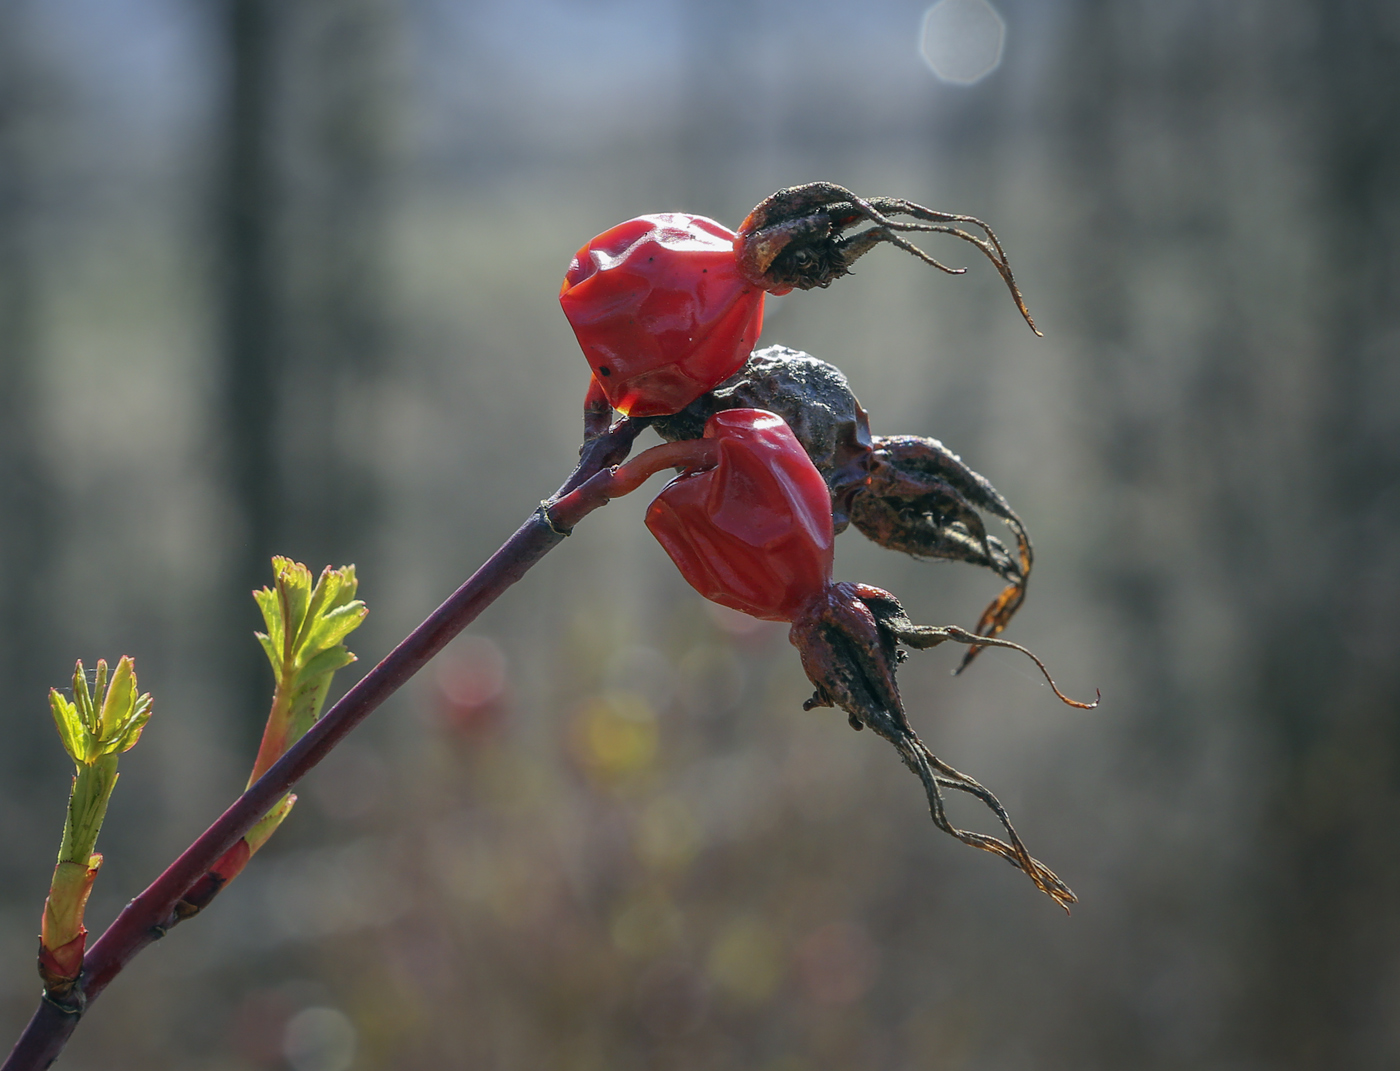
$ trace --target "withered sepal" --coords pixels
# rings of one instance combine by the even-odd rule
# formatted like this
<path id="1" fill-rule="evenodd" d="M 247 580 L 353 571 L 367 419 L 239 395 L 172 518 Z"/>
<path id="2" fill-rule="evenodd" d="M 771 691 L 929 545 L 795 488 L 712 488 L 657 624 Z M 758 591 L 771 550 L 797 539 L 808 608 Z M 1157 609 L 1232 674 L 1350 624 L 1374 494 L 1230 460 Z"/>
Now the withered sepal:
<path id="1" fill-rule="evenodd" d="M 779 294 L 794 289 L 824 288 L 850 272 L 855 261 L 881 243 L 892 244 L 947 274 L 963 274 L 967 269 L 947 267 L 901 235 L 910 232 L 947 234 L 973 245 L 997 268 L 1025 321 L 1039 335 L 1021 294 L 1000 241 L 987 224 L 973 216 L 931 209 L 902 198 L 876 197 L 866 199 L 841 186 L 823 181 L 781 189 L 760 202 L 739 226 L 733 247 L 740 272 L 753 284 Z M 985 239 L 958 226 L 965 223 L 984 231 Z M 867 230 L 854 230 L 868 223 Z M 895 218 L 909 216 L 913 221 Z"/>
<path id="2" fill-rule="evenodd" d="M 1027 874 L 1035 885 L 1066 909 L 1077 897 L 1050 869 L 1029 854 L 997 797 L 974 779 L 943 762 L 924 745 L 908 721 L 894 674 L 901 657 L 900 644 L 922 649 L 950 641 L 971 645 L 1005 646 L 1027 653 L 1045 673 L 1045 667 L 1028 650 L 1002 640 L 991 640 L 955 626 L 917 626 L 910 621 L 896 597 L 880 589 L 861 584 L 833 583 L 810 601 L 793 624 L 789 636 L 816 691 L 804 709 L 835 705 L 845 711 L 854 729 L 869 727 L 895 747 L 903 762 L 923 783 L 933 820 L 939 828 L 964 843 L 997 854 Z M 1007 840 L 955 827 L 946 815 L 942 789 L 964 792 L 980 800 L 995 814 L 1006 833 Z M 1079 707 L 1092 706 L 1067 699 L 1045 674 L 1061 700 Z"/>
<path id="3" fill-rule="evenodd" d="M 1024 601 L 1034 558 L 1033 547 L 1024 523 L 992 484 L 936 439 L 917 436 L 874 437 L 869 462 L 869 482 L 851 497 L 850 516 L 857 529 L 877 544 L 918 557 L 955 560 L 990 569 L 1009 583 L 984 611 L 973 631 L 985 637 L 998 637 Z M 1014 558 L 1000 541 L 988 533 L 979 511 L 1001 519 L 1017 541 Z M 975 658 L 982 647 L 973 645 L 964 656 L 959 672 Z"/>

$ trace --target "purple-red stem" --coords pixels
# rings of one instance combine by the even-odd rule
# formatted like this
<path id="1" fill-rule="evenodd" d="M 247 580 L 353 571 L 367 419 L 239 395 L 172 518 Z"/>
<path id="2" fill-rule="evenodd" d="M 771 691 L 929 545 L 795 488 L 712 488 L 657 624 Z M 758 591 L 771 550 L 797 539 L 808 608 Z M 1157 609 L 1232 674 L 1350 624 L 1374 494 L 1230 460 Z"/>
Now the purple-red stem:
<path id="1" fill-rule="evenodd" d="M 688 471 L 714 467 L 718 462 L 720 445 L 717 439 L 694 439 L 664 443 L 645 451 L 623 464 L 599 472 L 567 493 L 557 496 L 548 509 L 550 523 L 560 530 L 569 531 L 585 516 L 613 499 L 630 493 L 655 474 L 669 468 L 680 468 Z"/>
<path id="2" fill-rule="evenodd" d="M 55 1062 L 85 1009 L 139 952 L 164 935 L 174 921 L 173 908 L 190 887 L 292 787 L 325 757 L 349 732 L 415 674 L 453 638 L 568 534 L 537 511 L 449 598 L 334 705 L 147 888 L 130 902 L 86 954 L 82 976 L 67 1007 L 44 997 L 0 1071 L 40 1071 Z M 622 460 L 647 421 L 623 420 L 584 445 L 578 467 L 556 494 L 558 500 L 605 468 Z M 608 499 L 599 497 L 571 516 L 569 526 Z"/>

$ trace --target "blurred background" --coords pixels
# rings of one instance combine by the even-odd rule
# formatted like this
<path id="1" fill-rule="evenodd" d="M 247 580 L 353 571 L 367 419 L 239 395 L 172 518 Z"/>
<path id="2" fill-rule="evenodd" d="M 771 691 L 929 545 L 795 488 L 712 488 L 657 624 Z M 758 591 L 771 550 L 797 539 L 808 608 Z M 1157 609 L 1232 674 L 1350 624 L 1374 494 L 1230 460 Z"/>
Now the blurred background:
<path id="1" fill-rule="evenodd" d="M 349 644 L 371 665 L 492 551 L 572 468 L 587 370 L 554 298 L 572 252 L 598 231 L 644 211 L 698 211 L 733 226 L 773 189 L 819 179 L 987 218 L 1006 244 L 1044 340 L 1026 330 L 990 265 L 946 238 L 923 244 L 971 271 L 950 279 L 887 247 L 834 288 L 772 301 L 763 339 L 804 349 L 845 369 L 877 432 L 937 435 L 995 483 L 1027 521 L 1039 554 L 1031 596 L 1008 636 L 1037 650 L 1071 694 L 1104 693 L 1097 711 L 1062 708 L 1020 657 L 991 651 L 955 680 L 956 651 L 916 654 L 901 674 L 912 721 L 936 753 L 998 792 L 1028 842 L 1082 897 L 1069 919 L 1014 870 L 935 831 L 918 785 L 886 744 L 800 702 L 811 692 L 781 628 L 718 612 L 693 594 L 640 524 L 645 494 L 596 514 L 306 781 L 293 818 L 212 910 L 142 955 L 85 1018 L 60 1067 L 183 1071 L 487 1069 L 1368 1069 L 1400 1066 L 1400 361 L 1400 6 L 1386 0 L 958 0 L 933 12 L 916 0 L 222 0 L 0 0 L 0 812 L 0 1050 L 18 1033 L 38 997 L 34 937 L 61 830 L 69 775 L 44 699 L 83 660 L 132 654 L 157 711 L 113 798 L 88 925 L 96 932 L 242 789 L 268 700 L 251 589 L 268 581 L 270 555 L 358 566 L 371 617 Z M 970 624 L 998 586 L 992 576 L 881 552 L 852 531 L 838 541 L 837 577 L 889 587 L 922 622 Z"/>

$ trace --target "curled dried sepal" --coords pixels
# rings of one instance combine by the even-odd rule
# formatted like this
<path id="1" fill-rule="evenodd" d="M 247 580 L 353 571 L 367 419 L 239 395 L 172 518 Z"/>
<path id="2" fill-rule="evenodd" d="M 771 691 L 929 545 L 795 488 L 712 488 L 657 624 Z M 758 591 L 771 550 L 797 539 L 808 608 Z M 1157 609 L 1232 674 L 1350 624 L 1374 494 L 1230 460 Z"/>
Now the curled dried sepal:
<path id="1" fill-rule="evenodd" d="M 1078 701 L 1066 696 L 1059 688 L 1042 661 L 1028 649 L 1012 642 L 976 634 L 955 625 L 941 626 L 918 625 L 911 622 L 896 599 L 887 593 L 882 593 L 889 601 L 880 601 L 875 594 L 866 594 L 882 630 L 890 634 L 901 644 L 916 649 L 928 649 L 949 641 L 979 648 L 994 647 L 1014 650 L 1027 656 L 1036 664 L 1056 697 L 1067 706 L 1088 710 L 1097 707 L 1101 697 L 1096 689 L 1096 699 L 1091 702 Z M 866 589 L 873 593 L 881 589 Z"/>
<path id="2" fill-rule="evenodd" d="M 1037 335 L 1041 335 L 1028 311 L 999 239 L 987 224 L 973 216 L 936 211 L 901 198 L 878 197 L 865 200 L 840 185 L 818 182 L 782 189 L 761 202 L 740 225 L 734 244 L 740 270 L 750 282 L 776 292 L 825 286 L 850 272 L 853 262 L 880 243 L 891 243 L 947 274 L 963 274 L 967 269 L 947 267 L 898 233 L 921 232 L 948 234 L 975 245 L 999 271 L 1024 319 Z M 985 240 L 955 225 L 962 223 L 982 229 Z M 874 224 L 870 229 L 847 235 L 846 230 L 865 223 Z M 898 220 L 895 216 L 909 216 L 921 222 Z"/>
<path id="3" fill-rule="evenodd" d="M 964 843 L 998 854 L 1026 873 L 1037 886 L 1067 910 L 1075 895 L 1052 871 L 1029 854 L 998 799 L 981 784 L 938 759 L 919 739 L 906 717 L 895 676 L 902 643 L 916 647 L 930 647 L 946 641 L 1009 647 L 1033 655 L 1016 645 L 1000 640 L 990 642 L 957 627 L 913 626 L 894 595 L 867 585 L 834 583 L 808 605 L 793 625 L 789 638 L 799 651 L 803 666 L 816 691 L 804 707 L 837 706 L 845 711 L 854 729 L 869 727 L 892 744 L 924 785 L 932 818 L 938 827 Z M 947 817 L 941 792 L 943 788 L 967 793 L 982 801 L 998 817 L 1008 840 L 954 827 Z M 1073 706 L 1088 707 L 1064 696 L 1050 680 L 1057 696 Z"/>
<path id="4" fill-rule="evenodd" d="M 869 463 L 869 481 L 852 496 L 850 510 L 854 526 L 874 542 L 915 556 L 956 560 L 988 568 L 1009 582 L 980 617 L 973 631 L 987 638 L 999 636 L 1024 601 L 1035 554 L 1025 526 L 996 488 L 937 440 L 918 436 L 874 437 Z M 989 535 L 978 510 L 1002 520 L 1017 541 L 1014 557 L 1000 541 Z M 961 672 L 979 653 L 983 645 L 971 646 L 956 672 Z"/>

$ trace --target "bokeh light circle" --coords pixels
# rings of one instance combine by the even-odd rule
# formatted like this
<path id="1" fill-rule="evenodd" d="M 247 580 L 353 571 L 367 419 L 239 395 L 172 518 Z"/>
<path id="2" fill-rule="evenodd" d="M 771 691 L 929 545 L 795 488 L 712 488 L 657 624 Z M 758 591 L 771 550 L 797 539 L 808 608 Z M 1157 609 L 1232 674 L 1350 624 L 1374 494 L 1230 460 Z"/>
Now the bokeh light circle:
<path id="1" fill-rule="evenodd" d="M 358 1033 L 347 1016 L 337 1009 L 325 1007 L 311 1007 L 303 1010 L 288 1021 L 284 1032 L 283 1053 L 294 1071 L 347 1071 L 354 1061 Z"/>
<path id="2" fill-rule="evenodd" d="M 940 80 L 959 85 L 971 85 L 991 74 L 1001 64 L 1006 28 L 1004 20 L 988 0 L 941 0 L 925 11 L 920 38 L 920 55 Z"/>

